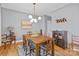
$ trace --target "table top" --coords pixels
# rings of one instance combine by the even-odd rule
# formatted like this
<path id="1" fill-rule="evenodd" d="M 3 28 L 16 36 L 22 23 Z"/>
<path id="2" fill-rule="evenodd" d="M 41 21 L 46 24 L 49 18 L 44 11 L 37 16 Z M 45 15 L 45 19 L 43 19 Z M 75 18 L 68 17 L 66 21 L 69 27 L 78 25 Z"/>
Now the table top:
<path id="1" fill-rule="evenodd" d="M 32 39 L 32 41 L 36 44 L 40 44 L 49 40 L 52 40 L 52 38 L 48 36 L 39 35 L 37 36 L 33 36 L 32 34 L 28 35 L 30 34 L 25 34 L 27 35 L 24 35 L 26 39 Z"/>

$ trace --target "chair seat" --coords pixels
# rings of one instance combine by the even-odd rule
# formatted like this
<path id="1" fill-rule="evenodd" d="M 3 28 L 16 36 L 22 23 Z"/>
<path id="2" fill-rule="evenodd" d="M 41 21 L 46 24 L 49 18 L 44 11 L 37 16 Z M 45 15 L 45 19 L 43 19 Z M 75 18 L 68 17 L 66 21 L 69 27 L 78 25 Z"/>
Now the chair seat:
<path id="1" fill-rule="evenodd" d="M 47 47 L 47 45 L 42 45 L 41 47 L 42 49 L 46 49 Z"/>
<path id="2" fill-rule="evenodd" d="M 31 49 L 35 49 L 35 44 L 32 43 L 31 47 L 30 45 Z"/>
<path id="3" fill-rule="evenodd" d="M 33 49 L 35 48 L 35 45 L 31 39 L 29 39 L 28 42 L 30 44 L 30 48 Z"/>

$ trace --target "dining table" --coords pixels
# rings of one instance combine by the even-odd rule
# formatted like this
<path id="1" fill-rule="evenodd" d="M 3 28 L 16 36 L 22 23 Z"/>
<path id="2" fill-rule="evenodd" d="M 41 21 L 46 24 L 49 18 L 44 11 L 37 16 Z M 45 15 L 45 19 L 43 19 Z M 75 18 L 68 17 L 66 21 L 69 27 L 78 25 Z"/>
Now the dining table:
<path id="1" fill-rule="evenodd" d="M 35 50 L 35 54 L 36 56 L 40 56 L 40 47 L 41 45 L 49 40 L 50 42 L 51 55 L 53 56 L 54 54 L 54 50 L 53 39 L 51 37 L 43 35 L 39 35 L 29 34 L 24 34 L 23 37 L 25 41 L 26 39 L 27 43 L 26 43 L 28 46 L 28 42 L 27 39 L 31 39 L 35 45 L 36 46 Z"/>

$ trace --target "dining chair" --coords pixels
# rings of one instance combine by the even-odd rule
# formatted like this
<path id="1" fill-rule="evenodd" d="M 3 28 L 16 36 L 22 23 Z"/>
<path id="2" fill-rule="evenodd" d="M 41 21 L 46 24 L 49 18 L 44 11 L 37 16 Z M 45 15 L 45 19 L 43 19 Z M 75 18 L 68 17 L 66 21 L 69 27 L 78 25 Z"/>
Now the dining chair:
<path id="1" fill-rule="evenodd" d="M 35 51 L 35 45 L 31 39 L 28 39 L 28 43 L 30 54 L 31 56 L 31 54 L 34 55 L 32 53 L 36 52 Z"/>
<path id="2" fill-rule="evenodd" d="M 23 47 L 28 46 L 26 45 L 27 43 L 25 36 L 23 34 Z M 25 50 L 25 49 L 24 48 L 24 50 Z"/>
<path id="3" fill-rule="evenodd" d="M 42 52 L 44 56 L 51 54 L 50 53 L 51 48 L 50 50 L 51 46 L 50 48 L 50 40 L 48 40 L 48 41 L 41 45 L 41 49 L 44 51 Z"/>
<path id="4" fill-rule="evenodd" d="M 46 42 L 41 46 L 40 51 L 40 56 L 48 55 L 48 51 L 50 50 L 47 49 L 51 48 L 49 46 L 49 41 Z M 35 45 L 31 39 L 28 39 L 28 43 L 30 52 L 30 56 L 31 54 L 34 55 L 32 53 L 36 52 L 35 51 L 35 47 L 36 49 Z M 42 50 L 42 51 L 41 52 L 41 50 Z M 46 53 L 45 54 L 45 52 L 46 52 Z"/>
<path id="5" fill-rule="evenodd" d="M 24 40 L 25 42 L 23 42 L 23 48 L 26 56 L 27 54 L 28 56 L 27 50 L 28 52 L 28 47 L 26 42 L 27 42 L 28 41 Z"/>
<path id="6" fill-rule="evenodd" d="M 26 56 L 27 55 L 29 54 L 28 51 L 28 38 L 27 40 L 25 35 L 23 35 L 23 48 Z"/>

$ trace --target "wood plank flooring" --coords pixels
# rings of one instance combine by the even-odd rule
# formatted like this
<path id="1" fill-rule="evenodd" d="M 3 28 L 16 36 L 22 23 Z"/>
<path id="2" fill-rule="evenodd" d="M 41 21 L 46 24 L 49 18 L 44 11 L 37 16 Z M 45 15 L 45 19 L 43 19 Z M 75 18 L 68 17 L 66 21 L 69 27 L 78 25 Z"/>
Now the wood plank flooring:
<path id="1" fill-rule="evenodd" d="M 5 46 L 0 47 L 0 55 L 3 56 L 18 56 L 17 45 L 23 44 L 21 43 L 16 43 L 18 44 L 7 45 L 6 49 L 5 50 Z"/>
<path id="2" fill-rule="evenodd" d="M 64 49 L 59 47 L 55 45 L 54 48 L 55 46 L 55 50 L 59 52 L 65 56 L 79 56 L 79 52 L 72 51 L 69 49 Z"/>
<path id="3" fill-rule="evenodd" d="M 18 56 L 17 45 L 22 45 L 22 42 L 14 44 L 10 45 L 7 45 L 6 50 L 3 45 L 2 47 L 1 45 L 0 50 L 0 56 Z M 68 49 L 63 49 L 55 45 L 54 44 L 55 50 L 56 51 L 63 54 L 65 56 L 79 56 L 79 53 L 71 51 Z"/>

